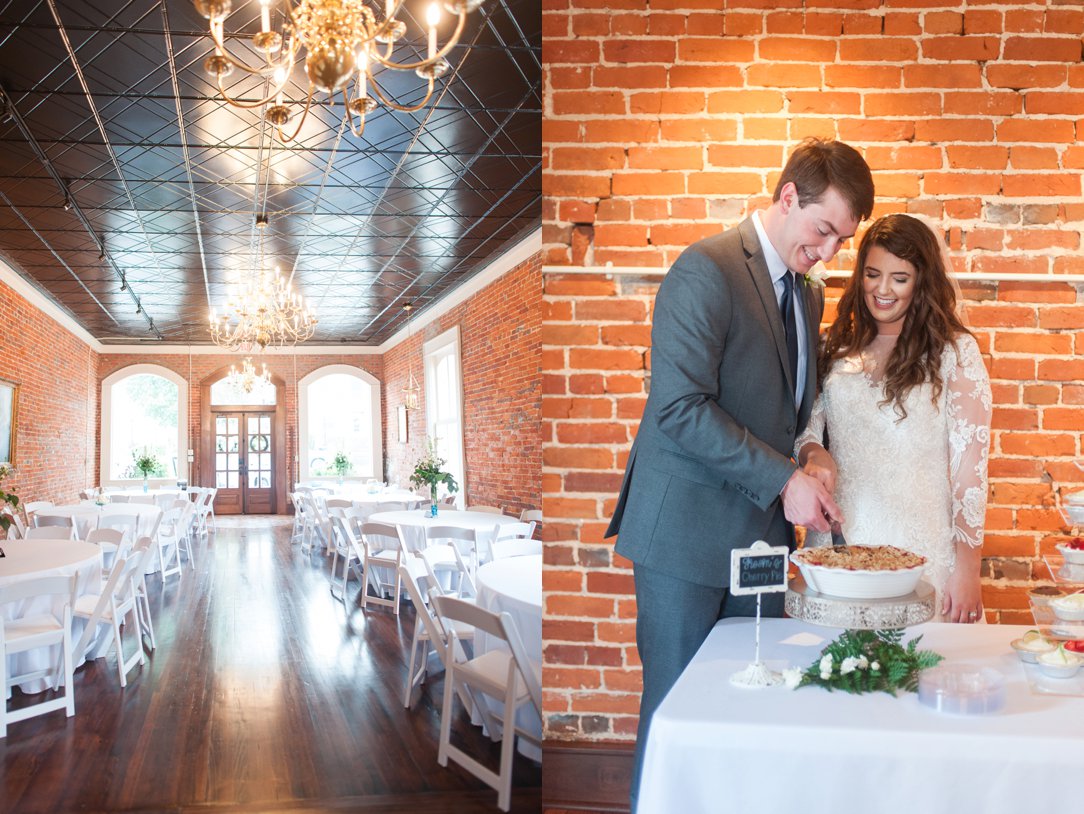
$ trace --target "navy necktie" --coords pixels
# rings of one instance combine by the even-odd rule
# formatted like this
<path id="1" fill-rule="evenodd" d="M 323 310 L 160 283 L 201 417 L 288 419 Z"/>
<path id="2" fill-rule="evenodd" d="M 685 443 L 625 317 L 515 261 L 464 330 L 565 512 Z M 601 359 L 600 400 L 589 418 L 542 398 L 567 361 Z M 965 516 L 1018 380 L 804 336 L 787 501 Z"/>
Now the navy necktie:
<path id="1" fill-rule="evenodd" d="M 783 277 L 784 291 L 780 305 L 785 331 L 787 351 L 792 383 L 796 394 L 798 387 L 797 379 L 798 363 L 798 336 L 795 312 L 796 302 L 796 293 L 794 289 L 794 275 L 788 270 Z"/>

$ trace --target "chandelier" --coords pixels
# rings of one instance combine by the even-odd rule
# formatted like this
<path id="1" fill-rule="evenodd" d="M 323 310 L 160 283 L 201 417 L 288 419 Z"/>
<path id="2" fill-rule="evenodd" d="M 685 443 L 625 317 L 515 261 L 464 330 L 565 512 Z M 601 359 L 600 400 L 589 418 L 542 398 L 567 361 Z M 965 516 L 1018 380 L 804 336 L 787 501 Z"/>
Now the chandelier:
<path id="1" fill-rule="evenodd" d="M 291 292 L 287 283 L 276 269 L 273 273 L 262 268 L 256 270 L 253 275 L 228 301 L 225 312 L 220 318 L 213 307 L 210 313 L 210 332 L 213 343 L 231 351 L 250 352 L 257 348 L 261 351 L 270 344 L 291 345 L 313 337 L 318 320 L 304 305 L 302 298 Z"/>
<path id="2" fill-rule="evenodd" d="M 417 410 L 420 405 L 420 387 L 413 374 L 412 367 L 412 360 L 409 363 L 409 371 L 408 382 L 406 386 L 402 388 L 405 408 L 408 410 Z M 411 334 L 411 319 L 412 311 L 414 307 L 412 303 L 408 303 L 403 306 L 403 310 L 407 313 L 408 338 L 407 343 L 408 353 L 412 352 L 410 348 L 409 342 Z"/>
<path id="3" fill-rule="evenodd" d="M 247 394 L 258 388 L 270 385 L 270 374 L 266 364 L 262 364 L 262 372 L 257 376 L 251 357 L 244 357 L 242 364 L 242 368 L 240 372 L 231 364 L 228 380 L 231 386 Z"/>
<path id="4" fill-rule="evenodd" d="M 435 1 L 427 9 L 428 42 L 425 59 L 396 61 L 391 57 L 395 44 L 406 34 L 407 25 L 396 18 L 404 0 L 386 0 L 380 20 L 372 7 L 378 6 L 378 0 L 284 0 L 282 32 L 271 29 L 271 0 L 260 0 L 260 29 L 250 40 L 262 62 L 251 66 L 227 53 L 223 24 L 231 11 L 232 0 L 193 0 L 196 11 L 208 20 L 215 51 L 204 63 L 205 70 L 213 77 L 224 100 L 238 108 L 257 108 L 274 101 L 264 112 L 265 119 L 276 128 L 279 139 L 286 144 L 297 137 L 312 105 L 313 95 L 319 89 L 332 97 L 341 90 L 346 110 L 345 116 L 354 135 L 360 137 L 364 129 L 365 117 L 381 103 L 397 111 L 408 112 L 419 110 L 431 100 L 435 81 L 451 68 L 444 56 L 458 43 L 467 15 L 480 7 L 485 0 L 444 0 L 444 8 L 458 19 L 452 37 L 438 50 L 436 30 L 440 17 L 440 7 Z M 412 70 L 427 83 L 425 97 L 415 105 L 400 105 L 392 101 L 373 76 L 374 67 L 402 71 Z M 283 91 L 302 47 L 307 51 L 304 60 L 309 89 L 297 127 L 288 136 L 283 129 L 293 115 L 283 100 Z M 230 96 L 222 82 L 235 68 L 271 81 L 267 95 L 258 101 L 244 102 Z M 353 93 L 347 91 L 352 78 L 354 82 Z"/>

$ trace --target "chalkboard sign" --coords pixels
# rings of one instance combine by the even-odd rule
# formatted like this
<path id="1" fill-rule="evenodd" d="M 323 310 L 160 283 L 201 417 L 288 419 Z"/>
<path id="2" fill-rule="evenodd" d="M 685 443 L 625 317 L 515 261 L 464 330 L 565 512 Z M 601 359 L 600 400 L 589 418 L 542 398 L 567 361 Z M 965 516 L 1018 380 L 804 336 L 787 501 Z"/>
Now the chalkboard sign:
<path id="1" fill-rule="evenodd" d="M 731 577 L 730 592 L 736 595 L 744 595 L 785 591 L 787 587 L 787 578 L 789 550 L 786 546 L 772 547 L 763 541 L 757 541 L 749 549 L 736 549 L 731 551 Z"/>

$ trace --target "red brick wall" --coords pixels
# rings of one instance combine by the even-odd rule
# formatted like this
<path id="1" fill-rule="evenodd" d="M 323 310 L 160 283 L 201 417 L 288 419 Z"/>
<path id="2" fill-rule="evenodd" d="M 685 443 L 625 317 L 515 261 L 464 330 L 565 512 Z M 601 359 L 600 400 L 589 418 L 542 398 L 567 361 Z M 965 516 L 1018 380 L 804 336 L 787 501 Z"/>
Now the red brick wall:
<path id="1" fill-rule="evenodd" d="M 424 453 L 426 433 L 422 344 L 458 324 L 460 331 L 464 401 L 464 426 L 467 487 L 465 505 L 493 505 L 516 511 L 540 507 L 541 437 L 541 255 L 536 255 L 510 271 L 385 354 L 385 434 L 388 441 L 386 452 L 388 476 L 406 486 L 415 461 Z M 410 367 L 422 388 L 420 409 L 408 412 L 409 442 L 398 443 L 397 412 Z"/>
<path id="2" fill-rule="evenodd" d="M 1075 467 L 1084 419 L 1084 313 L 1075 284 L 1058 281 L 1056 275 L 1084 273 L 1079 251 L 1084 212 L 1081 189 L 1084 65 L 1079 64 L 1084 11 L 1078 3 L 941 3 L 930 0 L 825 0 L 794 2 L 667 0 L 625 3 L 549 0 L 544 5 L 543 247 L 547 263 L 667 267 L 688 243 L 739 221 L 752 207 L 765 205 L 789 149 L 809 134 L 839 138 L 859 147 L 873 168 L 880 214 L 892 211 L 922 212 L 948 230 L 957 271 L 1051 275 L 1039 281 L 967 284 L 970 316 L 991 373 L 995 400 L 983 596 L 990 622 L 1030 622 L 1025 589 L 1048 576 L 1040 557 L 1069 532 L 1054 506 L 1054 489 L 1084 487 L 1084 473 Z M 548 521 L 544 682 L 548 738 L 628 741 L 635 730 L 639 676 L 633 637 L 634 604 L 629 567 L 601 537 L 643 405 L 652 299 L 659 277 L 544 275 L 543 507 Z M 854 247 L 847 247 L 833 267 L 850 269 Z"/>
<path id="3" fill-rule="evenodd" d="M 6 329 L 0 335 L 0 377 L 19 386 L 15 461 L 17 472 L 3 483 L 4 490 L 18 495 L 22 501 L 43 499 L 61 503 L 75 499 L 81 489 L 96 482 L 97 458 L 94 436 L 97 402 L 95 385 L 98 356 L 84 343 L 7 286 L 0 283 L 0 310 L 5 316 Z"/>

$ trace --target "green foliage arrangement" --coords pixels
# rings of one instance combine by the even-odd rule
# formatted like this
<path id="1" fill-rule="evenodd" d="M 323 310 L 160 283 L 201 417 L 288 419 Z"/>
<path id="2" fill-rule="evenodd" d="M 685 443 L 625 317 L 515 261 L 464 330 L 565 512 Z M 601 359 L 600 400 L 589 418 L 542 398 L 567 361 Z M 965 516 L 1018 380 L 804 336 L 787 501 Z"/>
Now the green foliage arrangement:
<path id="1" fill-rule="evenodd" d="M 447 462 L 437 454 L 434 439 L 427 439 L 427 446 L 426 455 L 416 463 L 413 473 L 410 477 L 410 481 L 416 488 L 420 488 L 424 485 L 428 486 L 434 495 L 438 484 L 444 483 L 451 494 L 459 490 L 452 474 L 442 471 Z"/>
<path id="2" fill-rule="evenodd" d="M 165 476 L 164 468 L 155 455 L 151 453 L 145 448 L 142 454 L 133 451 L 134 465 L 135 470 L 142 474 L 143 477 L 154 476 Z"/>
<path id="3" fill-rule="evenodd" d="M 13 510 L 17 509 L 19 502 L 19 498 L 14 494 L 8 492 L 0 487 L 0 504 L 5 510 L 8 505 Z M 8 530 L 13 521 L 11 515 L 6 511 L 0 511 L 0 526 L 4 531 Z M 15 471 L 9 464 L 0 464 L 0 485 L 4 480 Z"/>
<path id="4" fill-rule="evenodd" d="M 352 465 L 348 457 L 342 452 L 337 452 L 333 460 L 332 465 L 338 475 L 342 477 L 346 475 L 351 471 Z"/>
<path id="5" fill-rule="evenodd" d="M 902 643 L 903 630 L 868 631 L 848 630 L 824 648 L 819 659 L 803 673 L 798 686 L 816 685 L 831 690 L 841 690 L 852 693 L 883 691 L 895 695 L 899 690 L 917 692 L 919 672 L 943 661 L 943 656 L 931 651 L 917 649 L 922 636 L 915 637 L 905 647 Z"/>

